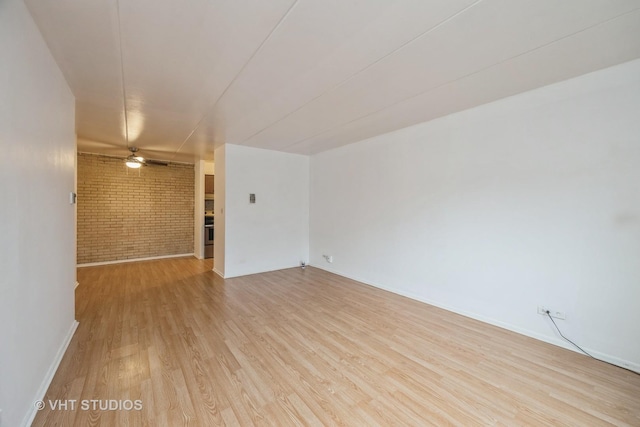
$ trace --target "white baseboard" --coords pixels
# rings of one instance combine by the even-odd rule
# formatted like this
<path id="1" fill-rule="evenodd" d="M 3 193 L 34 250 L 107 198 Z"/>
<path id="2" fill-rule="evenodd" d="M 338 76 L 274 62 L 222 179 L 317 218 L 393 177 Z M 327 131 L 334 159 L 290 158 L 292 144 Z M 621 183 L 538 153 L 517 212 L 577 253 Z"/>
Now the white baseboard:
<path id="1" fill-rule="evenodd" d="M 269 267 L 254 271 L 245 271 L 235 272 L 229 273 L 228 268 L 225 274 L 224 278 L 228 279 L 233 278 L 265 273 L 277 271 L 285 270 L 293 268 L 300 268 L 300 264 L 295 264 L 293 265 L 285 265 L 275 266 Z"/>
<path id="2" fill-rule="evenodd" d="M 243 272 L 239 274 L 228 275 L 224 275 L 218 270 L 214 266 L 213 271 L 218 275 L 224 279 L 229 279 L 238 277 L 242 277 L 252 275 L 284 270 L 296 268 L 301 268 L 301 265 L 295 265 L 291 266 L 286 266 L 270 268 L 271 269 L 251 272 Z M 307 267 L 310 264 L 306 264 Z"/>
<path id="3" fill-rule="evenodd" d="M 77 268 L 96 266 L 116 264 L 134 262 L 164 259 L 172 258 L 189 257 L 195 256 L 195 253 L 188 253 L 186 254 L 179 254 L 150 257 L 142 258 L 128 259 L 109 261 L 91 263 L 77 264 Z"/>
<path id="4" fill-rule="evenodd" d="M 371 286 L 399 295 L 437 307 L 454 313 L 486 323 L 557 346 L 582 354 L 581 352 L 560 338 L 545 335 L 498 320 L 457 308 L 424 298 L 418 295 L 395 288 L 386 286 L 379 284 L 325 267 L 311 265 L 313 267 Z M 595 357 L 620 367 L 628 369 L 640 373 L 640 364 L 626 360 L 588 348 L 583 347 L 588 352 Z"/>
<path id="5" fill-rule="evenodd" d="M 32 402 L 35 402 L 39 400 L 44 400 L 45 395 L 61 362 L 64 355 L 79 324 L 75 319 L 69 329 L 65 337 L 40 386 Z M 27 427 L 31 425 L 38 411 L 32 403 L 29 411 L 25 416 L 21 425 Z"/>

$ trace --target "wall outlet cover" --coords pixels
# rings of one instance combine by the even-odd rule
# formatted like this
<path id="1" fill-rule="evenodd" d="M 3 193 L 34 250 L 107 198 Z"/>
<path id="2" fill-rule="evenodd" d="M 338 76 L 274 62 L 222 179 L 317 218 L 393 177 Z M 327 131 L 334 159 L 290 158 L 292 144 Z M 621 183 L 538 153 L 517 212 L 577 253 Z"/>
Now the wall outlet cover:
<path id="1" fill-rule="evenodd" d="M 547 315 L 548 310 L 551 317 L 563 320 L 566 320 L 566 315 L 564 312 L 556 310 L 551 309 L 545 306 L 538 306 L 537 309 L 537 313 L 541 315 Z"/>

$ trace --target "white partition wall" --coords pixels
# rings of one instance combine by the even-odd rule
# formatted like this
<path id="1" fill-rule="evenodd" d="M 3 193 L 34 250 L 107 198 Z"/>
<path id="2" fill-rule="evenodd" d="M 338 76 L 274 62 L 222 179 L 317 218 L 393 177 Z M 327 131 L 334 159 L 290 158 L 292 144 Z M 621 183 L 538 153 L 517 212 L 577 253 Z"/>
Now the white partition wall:
<path id="1" fill-rule="evenodd" d="M 214 265 L 219 269 L 218 251 L 224 249 L 224 277 L 231 277 L 298 266 L 300 262 L 308 260 L 309 182 L 309 158 L 305 156 L 227 144 L 216 152 L 216 238 L 224 238 L 224 248 L 219 248 L 216 239 Z M 224 236 L 220 236 L 219 212 L 222 220 Z M 219 194 L 219 185 L 224 187 L 224 196 Z M 255 203 L 250 202 L 250 194 L 255 194 Z M 225 156 L 221 172 L 220 155 Z M 221 208 L 226 211 L 221 215 Z"/>
<path id="2" fill-rule="evenodd" d="M 70 193 L 74 191 L 75 159 L 74 98 L 23 2 L 19 0 L 2 0 L 0 4 L 0 122 L 0 258 L 0 407 L 0 425 L 7 426 L 28 426 L 35 412 L 34 402 L 43 397 L 77 324 L 74 319 L 75 255 L 75 205 L 70 204 Z"/>
<path id="3" fill-rule="evenodd" d="M 226 240 L 225 235 L 226 214 L 225 210 L 226 192 L 226 145 L 223 145 L 215 150 L 214 156 L 216 163 L 216 175 L 214 183 L 215 200 L 214 209 L 215 218 L 214 233 L 214 265 L 213 270 L 224 279 L 225 275 L 225 244 Z"/>

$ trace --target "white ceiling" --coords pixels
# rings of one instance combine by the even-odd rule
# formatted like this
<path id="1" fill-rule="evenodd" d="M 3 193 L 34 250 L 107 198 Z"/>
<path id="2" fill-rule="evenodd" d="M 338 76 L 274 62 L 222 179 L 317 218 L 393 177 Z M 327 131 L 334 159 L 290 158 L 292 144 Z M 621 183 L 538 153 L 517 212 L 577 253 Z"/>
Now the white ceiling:
<path id="1" fill-rule="evenodd" d="M 78 150 L 125 156 L 127 145 L 140 147 L 142 154 L 152 158 L 180 161 L 213 158 L 213 149 L 225 142 L 296 153 L 312 154 L 640 57 L 640 0 L 127 0 L 25 0 L 76 97 Z"/>

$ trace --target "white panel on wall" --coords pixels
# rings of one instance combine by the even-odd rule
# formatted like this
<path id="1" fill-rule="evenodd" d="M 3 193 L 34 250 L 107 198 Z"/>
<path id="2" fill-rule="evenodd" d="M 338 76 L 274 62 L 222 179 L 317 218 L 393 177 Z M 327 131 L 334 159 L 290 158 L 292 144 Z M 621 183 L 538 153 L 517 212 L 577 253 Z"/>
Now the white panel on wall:
<path id="1" fill-rule="evenodd" d="M 640 312 L 636 304 L 640 299 L 640 186 L 640 61 L 634 61 L 327 152 L 311 157 L 310 263 L 313 265 L 564 346 L 549 321 L 535 312 L 538 304 L 566 312 L 566 320 L 558 321 L 565 334 L 593 352 L 614 362 L 640 371 Z M 322 255 L 333 255 L 333 263 L 328 263 Z"/>
<path id="2" fill-rule="evenodd" d="M 74 118 L 74 98 L 23 2 L 19 0 L 5 0 L 0 3 L 0 88 L 3 100 L 0 106 L 0 237 L 0 404 L 3 426 L 28 426 L 35 412 L 34 401 L 42 399 L 77 324 L 74 319 L 75 255 L 75 205 L 70 204 L 70 192 L 74 191 L 75 143 Z"/>
<path id="3" fill-rule="evenodd" d="M 298 266 L 300 262 L 308 260 L 309 190 L 309 158 L 305 156 L 226 144 L 224 167 L 225 181 L 225 257 L 224 277 L 231 277 Z M 218 154 L 216 149 L 216 194 L 218 190 L 218 181 L 221 171 Z M 256 202 L 250 204 L 250 194 L 255 194 Z M 219 233 L 218 221 L 216 217 L 216 233 Z M 218 197 L 216 203 L 216 215 L 218 206 Z"/>

